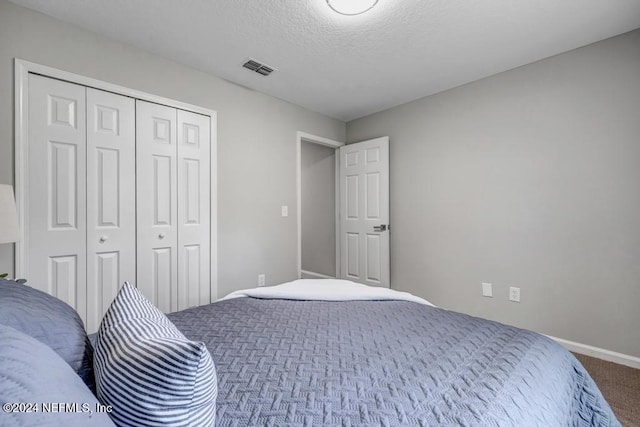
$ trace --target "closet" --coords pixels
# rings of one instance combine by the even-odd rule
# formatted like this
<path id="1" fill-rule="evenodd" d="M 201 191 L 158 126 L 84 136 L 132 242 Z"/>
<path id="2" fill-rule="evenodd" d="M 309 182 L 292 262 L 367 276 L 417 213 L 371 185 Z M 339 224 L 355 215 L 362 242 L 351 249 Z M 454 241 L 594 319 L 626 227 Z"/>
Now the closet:
<path id="1" fill-rule="evenodd" d="M 23 274 L 30 285 L 56 296 L 77 309 L 89 332 L 96 331 L 104 313 L 124 280 L 132 282 L 161 310 L 169 312 L 211 302 L 210 226 L 211 175 L 210 160 L 212 117 L 202 114 L 35 74 L 28 74 L 28 148 L 24 150 L 26 170 L 24 174 L 25 205 L 22 213 L 25 241 Z"/>

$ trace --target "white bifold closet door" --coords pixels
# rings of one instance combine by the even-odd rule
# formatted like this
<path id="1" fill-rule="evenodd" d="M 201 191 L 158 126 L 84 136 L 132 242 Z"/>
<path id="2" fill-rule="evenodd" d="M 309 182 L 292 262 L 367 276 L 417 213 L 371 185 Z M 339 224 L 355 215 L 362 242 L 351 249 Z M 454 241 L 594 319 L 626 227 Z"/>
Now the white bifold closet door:
<path id="1" fill-rule="evenodd" d="M 177 109 L 178 147 L 178 279 L 177 311 L 211 302 L 210 273 L 210 184 L 211 180 L 209 163 L 210 155 L 210 139 L 211 121 L 210 117 Z"/>
<path id="2" fill-rule="evenodd" d="M 29 74 L 29 133 L 26 228 L 28 252 L 25 275 L 29 284 L 63 300 L 76 309 L 90 332 L 97 330 L 103 314 L 115 296 L 122 280 L 135 280 L 135 126 L 134 99 L 36 75 Z"/>
<path id="3" fill-rule="evenodd" d="M 27 222 L 26 233 L 28 241 L 27 271 L 25 276 L 31 286 L 58 297 L 76 309 L 86 322 L 86 208 L 86 118 L 85 109 L 86 87 L 33 75 L 29 75 L 29 136 L 27 193 Z"/>
<path id="4" fill-rule="evenodd" d="M 115 297 L 124 280 L 134 281 L 136 277 L 135 252 L 136 245 L 135 184 L 135 101 L 131 98 L 87 87 L 87 282 L 87 330 L 97 330 L 104 314 Z"/>
<path id="5" fill-rule="evenodd" d="M 166 313 L 210 302 L 210 266 L 209 261 L 210 243 L 210 178 L 209 173 L 210 121 L 209 117 L 139 100 L 136 101 L 137 127 L 136 161 L 137 165 L 137 286 L 155 305 Z"/>

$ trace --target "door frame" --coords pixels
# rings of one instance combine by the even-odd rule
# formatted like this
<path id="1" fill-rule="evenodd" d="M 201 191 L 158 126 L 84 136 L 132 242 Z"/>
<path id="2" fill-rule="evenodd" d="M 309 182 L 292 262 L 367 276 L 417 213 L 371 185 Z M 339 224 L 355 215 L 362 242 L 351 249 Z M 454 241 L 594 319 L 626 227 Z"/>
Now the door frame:
<path id="1" fill-rule="evenodd" d="M 339 191 L 340 187 L 339 182 L 339 157 L 337 149 L 347 144 L 346 143 L 310 134 L 299 130 L 296 134 L 296 177 L 297 199 L 297 273 L 298 279 L 302 278 L 302 273 L 320 278 L 334 278 L 319 273 L 304 271 L 302 269 L 302 210 L 301 208 L 302 202 L 301 161 L 302 142 L 312 143 L 336 149 L 335 159 L 335 215 L 336 237 L 336 271 L 335 278 L 339 278 L 340 268 L 340 254 L 339 231 Z"/>
<path id="2" fill-rule="evenodd" d="M 27 239 L 29 231 L 25 221 L 28 217 L 29 209 L 26 194 L 27 185 L 28 145 L 28 75 L 32 73 L 133 98 L 164 105 L 208 116 L 211 118 L 210 143 L 210 270 L 211 303 L 218 298 L 217 231 L 217 112 L 213 110 L 102 81 L 66 71 L 16 58 L 14 58 L 14 117 L 15 193 L 18 215 L 20 240 L 16 244 L 14 256 L 14 271 L 15 277 L 21 277 L 27 269 Z"/>

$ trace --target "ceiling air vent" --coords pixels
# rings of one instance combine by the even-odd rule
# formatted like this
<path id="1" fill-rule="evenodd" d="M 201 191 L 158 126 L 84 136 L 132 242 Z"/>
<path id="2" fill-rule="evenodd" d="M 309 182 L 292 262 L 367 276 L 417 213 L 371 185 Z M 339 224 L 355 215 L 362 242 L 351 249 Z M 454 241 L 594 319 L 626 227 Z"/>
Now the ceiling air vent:
<path id="1" fill-rule="evenodd" d="M 243 65 L 243 67 L 265 76 L 267 76 L 276 69 L 272 67 L 264 64 L 257 61 L 253 59 L 249 58 Z"/>

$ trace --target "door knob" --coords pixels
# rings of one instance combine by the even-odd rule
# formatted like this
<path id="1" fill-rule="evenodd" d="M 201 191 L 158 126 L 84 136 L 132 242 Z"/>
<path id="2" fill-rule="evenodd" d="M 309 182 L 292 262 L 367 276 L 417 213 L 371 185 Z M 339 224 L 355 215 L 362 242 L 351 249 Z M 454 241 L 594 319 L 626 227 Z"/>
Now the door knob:
<path id="1" fill-rule="evenodd" d="M 385 224 L 381 224 L 383 225 L 374 226 L 373 228 L 375 232 L 382 232 L 387 230 L 387 225 Z"/>
<path id="2" fill-rule="evenodd" d="M 103 243 L 108 240 L 108 236 L 104 235 L 102 235 L 99 239 L 100 243 Z"/>
<path id="3" fill-rule="evenodd" d="M 162 239 L 167 235 L 163 232 L 162 232 L 161 233 L 160 232 L 158 236 L 161 240 Z"/>

